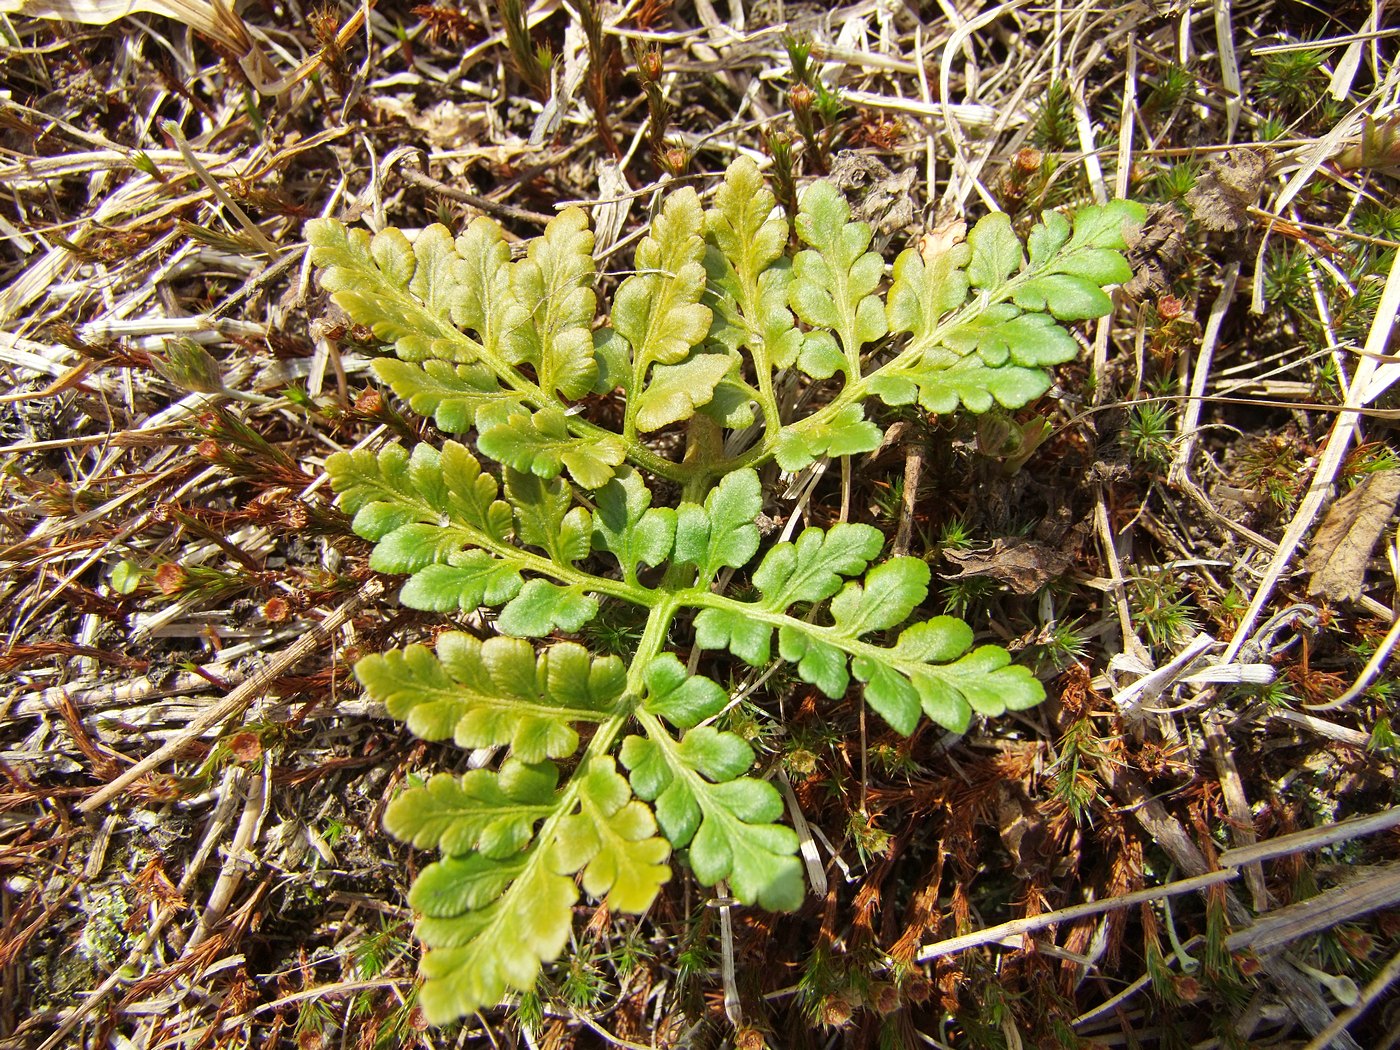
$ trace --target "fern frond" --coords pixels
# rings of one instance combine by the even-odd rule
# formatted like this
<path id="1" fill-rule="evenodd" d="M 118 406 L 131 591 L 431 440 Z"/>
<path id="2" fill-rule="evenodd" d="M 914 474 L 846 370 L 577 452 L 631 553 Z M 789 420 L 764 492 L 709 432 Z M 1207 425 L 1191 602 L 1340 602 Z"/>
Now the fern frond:
<path id="1" fill-rule="evenodd" d="M 795 664 L 801 678 L 835 700 L 847 692 L 852 674 L 864 684 L 865 699 L 894 729 L 908 736 L 922 712 L 950 730 L 965 730 L 974 711 L 988 716 L 1033 706 L 1044 698 L 1044 689 L 1027 669 L 1010 664 L 1010 655 L 996 646 L 971 647 L 972 633 L 962 621 L 942 616 L 905 628 L 894 647 L 886 648 L 866 640 L 866 636 L 900 626 L 927 595 L 930 572 L 925 561 L 909 557 L 891 559 L 870 569 L 861 579 L 840 583 L 839 576 L 860 573 L 875 543 L 855 532 L 860 526 L 838 525 L 823 536 L 820 529 L 806 529 L 795 545 L 779 544 L 770 551 L 754 576 L 761 600 L 749 604 L 716 595 L 697 596 L 696 604 L 703 606 L 695 621 L 696 645 L 708 649 L 727 649 L 754 667 L 770 660 L 773 636 L 777 630 L 779 656 Z M 787 607 L 794 602 L 818 601 L 829 596 L 829 625 L 791 615 Z"/>
<path id="2" fill-rule="evenodd" d="M 394 345 L 397 354 L 407 361 L 421 361 L 429 358 L 467 364 L 489 356 L 489 351 L 458 328 L 453 315 L 465 316 L 471 270 L 457 252 L 449 231 L 439 224 L 425 228 L 412 244 L 402 232 L 391 227 L 374 235 L 330 219 L 316 219 L 306 224 L 312 262 L 322 268 L 322 282 L 337 303 L 355 321 L 370 326 L 378 338 Z"/>
<path id="3" fill-rule="evenodd" d="M 688 858 L 694 875 L 706 886 L 728 878 L 731 891 L 740 901 L 776 910 L 793 910 L 801 903 L 803 887 L 796 835 L 789 828 L 773 823 L 782 815 L 781 795 L 767 782 L 740 776 L 753 765 L 753 749 L 737 735 L 702 726 L 691 729 L 677 742 L 653 716 L 642 716 L 648 734 L 624 739 L 619 758 L 630 771 L 633 790 L 642 798 L 655 801 L 656 818 L 667 838 L 677 848 L 689 846 Z"/>
<path id="4" fill-rule="evenodd" d="M 800 238 L 811 247 L 797 254 L 793 262 L 793 279 L 789 293 L 790 305 L 805 323 L 837 334 L 848 379 L 860 378 L 860 356 L 863 347 L 886 334 L 888 328 L 884 305 L 875 292 L 884 274 L 884 261 L 878 254 L 868 251 L 872 233 L 868 223 L 850 221 L 850 207 L 834 185 L 822 182 L 811 186 L 803 195 L 795 225 Z"/>
<path id="5" fill-rule="evenodd" d="M 703 885 L 725 881 L 741 903 L 793 910 L 803 899 L 802 868 L 777 789 L 754 773 L 755 749 L 741 737 L 711 724 L 732 702 L 726 689 L 667 650 L 677 619 L 693 615 L 694 645 L 759 666 L 778 658 L 832 700 L 858 685 L 865 702 L 903 735 L 925 718 L 952 729 L 1042 700 L 1042 685 L 998 646 L 976 646 L 969 626 L 949 616 L 917 619 L 931 580 L 926 562 L 905 556 L 879 561 L 884 537 L 872 526 L 844 522 L 763 547 L 764 487 L 756 468 L 770 460 L 786 471 L 878 448 L 883 433 L 865 407 L 870 398 L 942 412 L 1023 406 L 1050 388 L 1049 368 L 1074 357 L 1080 344 L 1060 322 L 1104 315 L 1112 304 L 1105 287 L 1127 279 L 1123 234 L 1144 212 L 1128 202 L 1044 216 L 1023 244 L 1006 215 L 984 217 L 965 240 L 936 235 L 896 259 L 885 298 L 886 266 L 836 187 L 818 182 L 804 193 L 794 224 L 803 249 L 791 251 L 788 225 L 752 161 L 731 164 L 709 210 L 691 188 L 668 195 L 599 327 L 592 233 L 580 208 L 557 215 L 517 263 L 497 223 L 477 218 L 455 241 L 444 227 L 370 234 L 324 219 L 308 225 L 311 256 L 336 302 L 394 349 L 375 371 L 413 409 L 464 440 L 338 453 L 325 466 L 354 532 L 372 543 L 371 569 L 407 577 L 398 596 L 409 608 L 494 615 L 497 634 L 483 640 L 457 631 L 359 660 L 355 673 L 368 692 L 422 739 L 506 752 L 487 767 L 412 783 L 387 807 L 386 829 L 415 848 L 440 850 L 409 892 L 425 948 L 420 1003 L 430 1022 L 445 1022 L 534 987 L 542 967 L 565 950 L 580 889 L 617 911 L 644 912 L 671 876 L 673 851 Z M 527 641 L 581 631 L 606 598 L 646 610 L 645 626 L 628 658 L 594 656 L 573 640 Z M 758 597 L 744 602 L 719 591 L 728 570 L 746 571 Z M 667 458 L 677 443 L 649 435 L 686 423 L 683 458 Z M 603 427 L 612 406 L 622 411 L 616 432 Z M 776 381 L 782 369 L 800 371 L 799 383 Z"/>
<path id="6" fill-rule="evenodd" d="M 1082 209 L 1076 216 L 1073 237 L 1068 219 L 1048 211 L 1028 236 L 1029 260 L 1006 215 L 990 214 L 977 223 L 965 244 L 935 244 L 925 251 L 909 248 L 896 260 L 888 304 L 892 331 L 911 334 L 910 348 L 870 378 L 868 389 L 891 406 L 917 402 L 928 411 L 948 414 L 960 405 L 980 413 L 996 404 L 1017 409 L 1045 393 L 1051 383 L 1046 367 L 1073 359 L 1079 345 L 1056 321 L 1103 316 L 1113 305 L 1101 286 L 1127 280 L 1132 274 L 1123 255 L 1125 227 L 1142 222 L 1145 210 L 1129 202 Z"/>
<path id="7" fill-rule="evenodd" d="M 366 657 L 356 664 L 355 674 L 372 698 L 385 704 L 390 716 L 405 722 L 412 733 L 426 740 L 452 739 L 459 747 L 476 748 L 509 745 L 513 755 L 524 763 L 567 757 L 578 748 L 579 739 L 572 722 L 602 722 L 613 713 L 626 685 L 626 671 L 617 657 L 590 658 L 588 651 L 575 643 L 557 643 L 536 655 L 530 643 L 516 638 L 495 637 L 482 641 L 461 632 L 447 632 L 437 638 L 436 655 L 419 645 Z"/>

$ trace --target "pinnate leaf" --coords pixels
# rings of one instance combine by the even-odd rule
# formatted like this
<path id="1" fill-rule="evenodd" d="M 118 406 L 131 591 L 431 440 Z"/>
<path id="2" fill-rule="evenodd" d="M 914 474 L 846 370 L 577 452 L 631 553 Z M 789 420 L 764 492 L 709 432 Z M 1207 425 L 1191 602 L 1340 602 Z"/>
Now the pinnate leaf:
<path id="1" fill-rule="evenodd" d="M 855 576 L 862 573 L 883 547 L 883 535 L 874 527 L 861 524 L 839 523 L 828 530 L 812 527 L 805 529 L 794 542 L 782 542 L 771 548 L 754 574 L 753 581 L 762 594 L 764 608 L 782 612 L 795 601 L 816 602 L 831 597 L 840 588 L 842 576 Z"/>
<path id="2" fill-rule="evenodd" d="M 728 701 L 728 695 L 718 684 L 703 676 L 689 674 L 674 654 L 666 653 L 659 656 L 650 663 L 645 674 L 647 693 L 644 704 L 646 710 L 661 716 L 677 728 L 687 729 L 718 713 Z"/>
<path id="3" fill-rule="evenodd" d="M 497 378 L 482 364 L 454 364 L 445 361 L 427 360 L 420 363 L 405 362 L 394 358 L 382 358 L 374 362 L 375 373 L 418 414 L 431 417 L 440 429 L 449 433 L 464 433 L 476 427 L 478 413 L 503 403 L 511 409 L 519 405 L 518 394 L 502 389 Z"/>
<path id="4" fill-rule="evenodd" d="M 771 822 L 782 816 L 782 801 L 775 788 L 765 782 L 746 778 L 721 784 L 704 790 L 702 806 L 705 816 L 690 845 L 689 860 L 697 879 L 707 886 L 727 877 L 732 894 L 740 900 L 777 911 L 792 911 L 801 905 L 803 893 L 801 866 L 794 855 L 798 839 L 792 829 Z"/>
<path id="5" fill-rule="evenodd" d="M 718 306 L 709 339 L 732 350 L 747 345 L 759 368 L 787 368 L 793 364 L 803 339 L 787 306 L 792 269 L 783 254 L 788 238 L 788 224 L 775 210 L 775 199 L 754 162 L 743 157 L 730 166 L 715 198 L 715 205 L 706 214 L 707 238 L 711 246 L 704 259 L 711 287 L 717 291 Z"/>
<path id="6" fill-rule="evenodd" d="M 591 547 L 592 525 L 591 515 L 585 508 L 574 506 L 574 495 L 570 486 L 561 478 L 546 478 L 509 469 L 506 478 L 506 493 L 515 508 L 518 534 L 522 542 L 543 549 L 557 565 L 569 565 L 586 557 Z"/>
<path id="7" fill-rule="evenodd" d="M 412 609 L 450 613 L 474 611 L 484 606 L 497 607 L 513 599 L 520 591 L 524 582 L 517 562 L 496 557 L 480 549 L 458 551 L 448 556 L 446 563 L 429 565 L 414 574 L 401 589 L 399 598 L 402 604 Z"/>
<path id="8" fill-rule="evenodd" d="M 709 403 L 713 398 L 716 387 L 734 367 L 734 359 L 725 354 L 699 353 L 678 364 L 656 366 L 652 369 L 649 382 L 637 398 L 636 424 L 639 431 L 646 433 L 692 417 L 698 407 Z"/>
<path id="9" fill-rule="evenodd" d="M 892 331 L 912 333 L 921 337 L 931 337 L 941 319 L 964 304 L 968 296 L 969 280 L 965 268 L 971 256 L 971 246 L 965 242 L 929 251 L 928 256 L 914 248 L 906 249 L 896 258 L 888 304 L 889 323 Z"/>
<path id="10" fill-rule="evenodd" d="M 942 343 L 957 354 L 965 356 L 975 354 L 988 366 L 999 367 L 1010 361 L 1022 366 L 1032 367 L 1058 364 L 1074 359 L 1079 351 L 1079 345 L 1070 334 L 1051 317 L 1041 313 L 1023 313 L 1009 304 L 995 304 L 978 316 L 943 333 Z M 940 360 L 935 354 L 925 358 L 930 362 Z"/>
<path id="11" fill-rule="evenodd" d="M 789 288 L 789 302 L 796 314 L 807 324 L 837 332 L 853 379 L 856 370 L 849 363 L 857 359 L 862 346 L 883 336 L 888 330 L 885 309 L 875 291 L 884 273 L 884 260 L 876 253 L 868 251 L 872 233 L 868 224 L 850 221 L 850 209 L 840 191 L 831 183 L 819 182 L 809 187 L 803 195 L 795 225 L 800 238 L 811 247 L 794 257 L 793 278 Z"/>
<path id="12" fill-rule="evenodd" d="M 883 630 L 901 623 L 926 596 L 931 573 L 927 564 L 921 559 L 910 557 L 898 557 L 878 565 L 866 575 L 864 584 L 849 581 L 833 599 L 830 608 L 837 630 L 846 636 L 854 638 L 872 631 Z"/>
<path id="13" fill-rule="evenodd" d="M 548 479 L 557 477 L 564 468 L 583 487 L 594 490 L 606 484 L 626 458 L 626 443 L 613 435 L 576 436 L 569 431 L 566 417 L 561 409 L 551 406 L 531 413 L 519 404 L 496 403 L 476 416 L 476 424 L 479 429 L 478 448 L 484 454 L 516 471 Z"/>
<path id="14" fill-rule="evenodd" d="M 638 566 L 643 564 L 653 568 L 669 558 L 675 537 L 676 512 L 669 508 L 651 508 L 652 493 L 638 473 L 625 467 L 612 481 L 596 493 L 593 544 L 596 549 L 608 551 L 616 558 L 626 579 L 635 581 Z"/>
<path id="15" fill-rule="evenodd" d="M 1042 369 L 1009 364 L 991 368 L 975 355 L 963 357 L 946 350 L 934 349 L 923 352 L 922 359 L 908 366 L 888 368 L 870 380 L 870 390 L 887 404 L 894 406 L 916 402 L 931 413 L 952 413 L 961 405 L 973 412 L 985 412 L 995 403 L 1007 408 L 1019 408 L 1045 393 L 1051 385 L 1050 375 Z"/>
<path id="16" fill-rule="evenodd" d="M 417 932 L 428 948 L 419 969 L 425 979 L 417 1001 L 429 1023 L 441 1024 L 498 1002 L 508 989 L 526 990 L 534 987 L 543 961 L 557 958 L 567 944 L 578 890 L 572 878 L 554 872 L 542 864 L 530 864 L 497 900 L 479 909 L 462 909 L 458 914 L 428 914 L 418 923 Z"/>
<path id="17" fill-rule="evenodd" d="M 981 289 L 995 289 L 1005 284 L 1009 277 L 1020 269 L 1023 263 L 1022 246 L 1012 227 L 1009 216 L 999 212 L 984 216 L 974 227 L 968 238 L 971 254 L 967 267 L 967 278 L 973 287 Z"/>
<path id="18" fill-rule="evenodd" d="M 531 766 L 513 758 L 505 760 L 499 773 L 484 769 L 471 770 L 460 778 L 439 773 L 423 785 L 407 789 L 390 803 L 385 816 L 385 827 L 395 837 L 420 849 L 439 848 L 445 856 L 464 856 L 476 852 L 495 860 L 507 860 L 520 852 L 533 838 L 535 824 L 553 812 L 557 770 L 551 762 Z M 487 902 L 474 897 L 467 907 L 480 907 Z"/>
<path id="19" fill-rule="evenodd" d="M 452 247 L 451 236 L 443 226 L 431 226 L 422 231 L 414 244 L 400 231 L 391 227 L 371 237 L 365 229 L 350 229 L 334 219 L 314 219 L 306 227 L 312 261 L 322 269 L 322 283 L 337 304 L 356 322 L 370 326 L 377 338 L 394 345 L 396 353 L 406 360 L 440 359 L 466 363 L 480 358 L 483 349 L 454 325 L 451 315 L 467 278 L 465 264 Z"/>
<path id="20" fill-rule="evenodd" d="M 479 340 L 489 353 L 511 360 L 520 360 L 521 354 L 512 348 L 511 342 L 526 320 L 526 312 L 517 302 L 510 288 L 510 248 L 499 225 L 489 217 L 479 216 L 457 237 L 456 254 L 464 262 L 457 269 L 460 279 L 460 291 L 453 304 L 452 319 L 455 324 L 478 335 Z"/>
<path id="21" fill-rule="evenodd" d="M 711 325 L 712 311 L 700 302 L 705 286 L 702 208 L 694 191 L 687 188 L 670 195 L 636 254 L 637 273 L 623 281 L 614 299 L 612 317 L 614 329 L 627 340 L 642 370 L 652 363 L 678 364 L 703 340 Z"/>
<path id="22" fill-rule="evenodd" d="M 612 757 L 596 758 L 579 778 L 579 811 L 560 822 L 551 853 L 554 869 L 566 875 L 582 870 L 583 889 L 597 900 L 605 896 L 611 909 L 638 914 L 649 907 L 661 885 L 670 880 L 670 868 L 664 863 L 671 851 L 670 843 L 656 835 L 656 823 L 650 808 L 633 796 L 627 779 L 617 773 Z"/>
<path id="23" fill-rule="evenodd" d="M 775 447 L 775 460 L 784 471 L 794 472 L 804 468 L 822 456 L 840 456 L 872 451 L 879 446 L 883 434 L 877 425 L 865 419 L 863 407 L 856 403 L 844 407 L 827 421 L 815 416 L 798 424 L 785 428 Z"/>
<path id="24" fill-rule="evenodd" d="M 676 561 L 695 565 L 703 582 L 709 582 L 722 567 L 743 567 L 755 555 L 759 544 L 759 534 L 755 521 L 762 509 L 762 488 L 756 472 L 747 469 L 727 474 L 707 496 L 704 506 L 686 502 L 678 507 L 674 551 Z"/>
<path id="25" fill-rule="evenodd" d="M 333 454 L 325 463 L 342 510 L 352 516 L 352 527 L 361 537 L 377 542 L 399 527 L 414 522 L 447 524 L 488 540 L 503 542 L 510 533 L 512 516 L 509 505 L 496 498 L 498 488 L 495 479 L 481 471 L 480 464 L 461 443 L 448 441 L 440 452 L 427 444 L 416 445 L 411 455 L 398 445 L 388 445 L 377 454 L 368 450 Z"/>
<path id="26" fill-rule="evenodd" d="M 577 632 L 597 614 L 599 603 L 579 586 L 561 586 L 542 579 L 533 579 L 526 582 L 517 596 L 503 607 L 497 619 L 497 628 L 506 634 L 524 638 L 544 637 L 558 631 L 569 633 Z"/>
<path id="27" fill-rule="evenodd" d="M 743 156 L 729 166 L 715 196 L 714 206 L 706 214 L 706 231 L 711 242 L 718 248 L 742 287 L 755 288 L 760 275 L 782 257 L 788 238 L 787 222 L 775 210 L 776 200 L 752 159 Z"/>
<path id="28" fill-rule="evenodd" d="M 567 399 L 581 398 L 591 390 L 597 378 L 597 363 L 594 356 L 592 324 L 596 310 L 596 297 L 592 287 L 595 266 L 592 254 L 594 239 L 584 210 L 571 207 L 549 221 L 542 236 L 530 242 L 527 258 L 516 265 L 511 274 L 511 290 L 529 320 L 513 334 L 518 346 L 518 357 L 534 366 L 541 389 Z"/>
<path id="29" fill-rule="evenodd" d="M 482 641 L 461 632 L 446 632 L 437 639 L 437 656 L 419 644 L 364 658 L 356 664 L 356 674 L 372 698 L 384 703 L 392 717 L 405 721 L 409 729 L 424 740 L 452 739 L 464 749 L 510 744 L 512 754 L 527 764 L 572 755 L 579 745 L 573 721 L 602 721 L 614 708 L 626 685 L 625 669 L 617 657 L 592 658 L 581 645 L 560 642 L 536 654 L 529 643 L 517 638 L 495 637 Z"/>
<path id="30" fill-rule="evenodd" d="M 360 536 L 378 542 L 370 562 L 378 571 L 414 573 L 399 596 L 410 607 L 438 611 L 471 611 L 484 604 L 496 606 L 514 598 L 521 589 L 521 560 L 513 556 L 507 542 L 511 532 L 511 506 L 497 497 L 497 481 L 481 471 L 478 461 L 460 444 L 448 441 L 440 452 L 425 444 L 417 445 L 411 455 L 397 445 L 387 446 L 377 454 L 367 450 L 334 454 L 326 463 L 342 509 L 353 516 L 351 525 Z"/>
<path id="31" fill-rule="evenodd" d="M 689 845 L 692 871 L 706 886 L 727 878 L 737 899 L 775 910 L 793 910 L 801 904 L 803 888 L 800 864 L 795 856 L 798 838 L 790 829 L 774 823 L 782 814 L 782 801 L 776 789 L 766 782 L 736 776 L 752 764 L 753 750 L 739 737 L 707 727 L 692 728 L 678 746 L 659 727 L 647 737 L 631 736 L 624 741 L 619 758 L 631 773 L 632 788 L 640 798 L 655 800 L 656 817 L 667 838 L 678 848 Z"/>

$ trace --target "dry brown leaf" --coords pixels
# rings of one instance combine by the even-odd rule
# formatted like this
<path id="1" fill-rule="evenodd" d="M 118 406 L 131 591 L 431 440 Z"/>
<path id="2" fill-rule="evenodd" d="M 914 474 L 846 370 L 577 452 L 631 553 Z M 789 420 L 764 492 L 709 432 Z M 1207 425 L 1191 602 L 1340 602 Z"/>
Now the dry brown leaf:
<path id="1" fill-rule="evenodd" d="M 1223 156 L 1212 158 L 1206 171 L 1200 175 L 1185 199 L 1198 223 L 1205 229 L 1220 231 L 1236 231 L 1245 224 L 1248 207 L 1258 200 L 1273 155 L 1271 151 L 1240 148 L 1229 151 Z"/>
<path id="2" fill-rule="evenodd" d="M 1144 226 L 1129 235 L 1128 260 L 1134 271 L 1134 277 L 1122 287 L 1127 295 L 1139 299 L 1149 292 L 1156 296 L 1170 292 L 1173 283 L 1186 266 L 1186 243 L 1187 215 L 1175 205 L 1168 203 L 1151 206 Z"/>
<path id="3" fill-rule="evenodd" d="M 1053 846 L 1045 821 L 1021 783 L 1004 782 L 998 786 L 998 827 L 1003 844 L 1014 860 L 1016 876 L 1023 878 L 1047 868 Z"/>
<path id="4" fill-rule="evenodd" d="M 1026 595 L 1033 594 L 1069 569 L 1073 561 L 1070 555 L 1061 550 L 1036 541 L 1014 538 L 1007 540 L 997 539 L 990 546 L 974 550 L 946 550 L 943 556 L 961 570 L 944 578 L 953 579 L 977 576 L 988 576 L 1007 584 L 1015 594 Z"/>
<path id="5" fill-rule="evenodd" d="M 1303 565 L 1312 574 L 1308 589 L 1310 595 L 1322 595 L 1333 601 L 1354 600 L 1362 594 L 1365 572 L 1371 555 L 1400 497 L 1400 469 L 1369 473 L 1348 493 L 1333 504 L 1316 535 Z"/>

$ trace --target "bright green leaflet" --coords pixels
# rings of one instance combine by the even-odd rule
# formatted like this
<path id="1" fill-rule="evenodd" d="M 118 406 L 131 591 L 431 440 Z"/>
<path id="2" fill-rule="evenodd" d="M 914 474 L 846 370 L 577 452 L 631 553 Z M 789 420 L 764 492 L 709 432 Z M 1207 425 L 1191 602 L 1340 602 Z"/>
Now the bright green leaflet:
<path id="1" fill-rule="evenodd" d="M 372 543 L 371 568 L 404 578 L 398 600 L 413 609 L 494 617 L 495 632 L 482 639 L 461 631 L 361 659 L 355 671 L 368 693 L 420 738 L 497 752 L 485 767 L 409 785 L 389 806 L 385 826 L 400 839 L 442 855 L 420 873 L 409 896 L 426 950 L 420 1003 L 432 1023 L 449 1021 L 531 987 L 566 946 L 580 892 L 620 912 L 643 913 L 678 869 L 753 906 L 796 909 L 804 893 L 796 839 L 749 743 L 712 723 L 730 703 L 727 691 L 668 647 L 678 618 L 692 622 L 696 646 L 758 666 L 780 659 L 832 700 L 855 690 L 893 729 L 909 735 L 924 717 L 951 729 L 1040 702 L 1045 692 L 1033 675 L 950 616 L 922 617 L 931 574 L 918 558 L 881 558 L 885 537 L 872 526 L 846 522 L 764 545 L 765 464 L 789 471 L 875 449 L 883 438 L 880 406 L 917 403 L 930 412 L 1023 407 L 1050 388 L 1049 368 L 1075 357 L 1079 344 L 1061 322 L 1105 315 L 1112 305 L 1105 287 L 1127 280 L 1124 236 L 1144 215 L 1128 201 L 1043 217 L 1022 242 L 1006 215 L 984 217 L 962 244 L 931 241 L 885 265 L 839 191 L 821 182 L 805 190 L 793 232 L 753 162 L 731 165 L 707 209 L 692 188 L 667 196 L 610 304 L 599 304 L 586 213 L 562 212 L 515 262 L 499 226 L 481 217 L 455 238 L 443 227 L 369 234 L 326 219 L 308 224 L 312 258 L 336 303 L 386 343 L 376 374 L 411 408 L 462 439 L 333 454 L 326 469 L 355 533 Z M 608 601 L 644 610 L 643 633 L 624 660 L 557 636 L 579 633 Z M 757 596 L 742 602 L 722 588 L 736 573 Z M 793 398 L 794 387 L 821 380 L 820 397 Z"/>

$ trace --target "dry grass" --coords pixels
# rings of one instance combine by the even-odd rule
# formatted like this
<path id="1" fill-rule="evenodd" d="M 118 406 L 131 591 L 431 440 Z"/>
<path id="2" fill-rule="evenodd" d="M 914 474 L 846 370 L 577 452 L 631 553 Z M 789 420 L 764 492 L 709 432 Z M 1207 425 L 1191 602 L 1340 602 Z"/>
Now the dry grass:
<path id="1" fill-rule="evenodd" d="M 0 575 L 6 629 L 0 663 L 0 1047 L 770 1046 L 775 1047 L 1400 1046 L 1394 683 L 1386 666 L 1396 638 L 1394 488 L 1375 481 L 1380 547 L 1335 524 L 1326 545 L 1358 547 L 1311 591 L 1319 527 L 1335 494 L 1398 469 L 1390 335 L 1400 303 L 1396 32 L 1365 5 L 1127 5 L 881 5 L 854 6 L 530 3 L 514 49 L 493 5 L 305 9 L 294 0 L 250 6 L 238 20 L 254 51 L 236 56 L 171 19 L 141 14 L 103 28 L 0 15 L 0 367 L 4 370 Z M 488 212 L 525 237 L 564 202 L 591 202 L 605 265 L 621 270 L 662 178 L 708 185 L 734 154 L 790 161 L 796 181 L 833 170 L 893 250 L 926 228 L 997 207 L 1014 215 L 1124 194 L 1160 204 L 1137 258 L 1142 274 L 1035 413 L 973 422 L 904 416 L 905 443 L 862 465 L 849 492 L 834 469 L 809 492 L 808 516 L 834 515 L 843 500 L 947 576 L 941 599 L 1034 661 L 1050 685 L 1050 703 L 957 740 L 898 739 L 776 673 L 734 713 L 786 778 L 830 886 L 793 917 L 717 908 L 681 880 L 641 922 L 591 913 L 540 997 L 485 1012 L 452 1032 L 423 1032 L 412 1010 L 414 951 L 403 893 L 420 860 L 380 830 L 385 795 L 436 756 L 363 700 L 348 670 L 357 654 L 432 632 L 432 619 L 380 602 L 360 544 L 330 506 L 319 468 L 329 452 L 424 427 L 366 384 L 372 339 L 337 319 L 309 274 L 300 226 L 316 214 L 410 227 Z M 943 552 L 1021 536 L 1068 567 L 1034 597 L 1018 596 L 995 553 L 961 577 Z M 789 39 L 809 45 L 815 90 L 797 91 Z M 518 44 L 552 46 L 554 100 L 539 101 L 550 74 Z M 182 339 L 207 349 L 219 374 L 193 372 Z"/>

